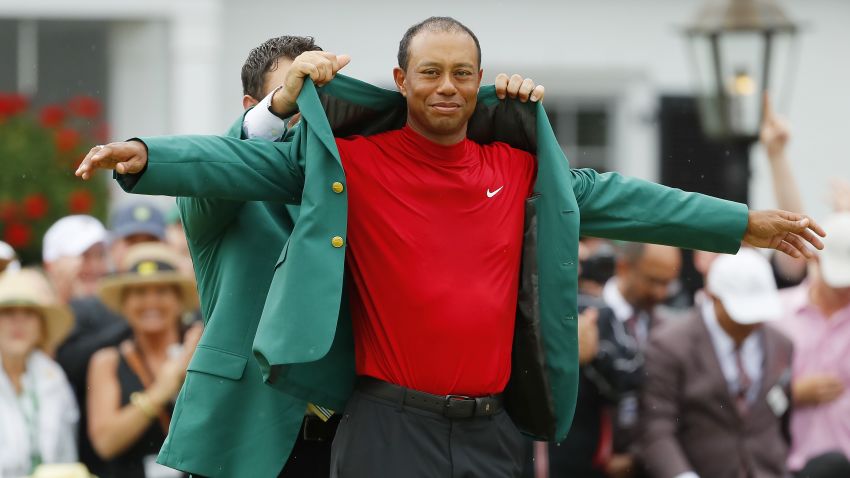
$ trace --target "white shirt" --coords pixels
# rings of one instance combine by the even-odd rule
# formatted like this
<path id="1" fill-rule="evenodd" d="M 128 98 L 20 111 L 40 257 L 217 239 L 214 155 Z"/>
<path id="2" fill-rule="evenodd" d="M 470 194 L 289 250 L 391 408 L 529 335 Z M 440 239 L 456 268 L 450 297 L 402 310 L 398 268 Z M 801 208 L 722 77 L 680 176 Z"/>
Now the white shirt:
<path id="1" fill-rule="evenodd" d="M 736 362 L 735 344 L 733 339 L 724 331 L 718 322 L 712 300 L 704 300 L 701 305 L 703 318 L 710 334 L 714 348 L 730 393 L 733 397 L 737 395 L 739 390 L 738 369 Z M 756 330 L 747 337 L 741 346 L 742 365 L 752 384 L 747 393 L 747 402 L 754 403 L 760 390 L 764 362 L 763 337 L 761 330 Z"/>
<path id="2" fill-rule="evenodd" d="M 260 139 L 273 142 L 279 140 L 285 134 L 287 125 L 286 120 L 282 119 L 274 114 L 270 110 L 271 101 L 273 94 L 281 88 L 278 87 L 261 100 L 256 106 L 246 113 L 243 120 L 242 131 L 246 138 L 251 139 Z"/>
<path id="3" fill-rule="evenodd" d="M 0 478 L 17 478 L 29 475 L 31 462 L 31 436 L 36 439 L 43 463 L 69 463 L 78 461 L 76 440 L 79 411 L 72 390 L 62 369 L 43 352 L 36 350 L 27 359 L 25 372 L 22 378 L 23 393 L 18 395 L 0 363 Z M 29 427 L 25 410 L 30 413 L 35 410 L 34 427 Z"/>

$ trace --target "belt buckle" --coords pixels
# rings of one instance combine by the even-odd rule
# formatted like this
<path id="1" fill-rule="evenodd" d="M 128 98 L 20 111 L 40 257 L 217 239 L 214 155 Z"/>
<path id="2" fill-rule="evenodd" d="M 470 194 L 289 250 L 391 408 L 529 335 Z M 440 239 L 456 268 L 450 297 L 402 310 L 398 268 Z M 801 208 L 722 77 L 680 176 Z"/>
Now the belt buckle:
<path id="1" fill-rule="evenodd" d="M 474 417 L 476 412 L 477 400 L 473 397 L 461 395 L 446 395 L 445 397 L 443 414 L 448 418 L 459 418 Z M 452 408 L 451 404 L 456 401 L 461 402 L 472 402 L 472 409 L 469 414 L 457 415 L 453 417 L 451 412 L 453 408 Z"/>

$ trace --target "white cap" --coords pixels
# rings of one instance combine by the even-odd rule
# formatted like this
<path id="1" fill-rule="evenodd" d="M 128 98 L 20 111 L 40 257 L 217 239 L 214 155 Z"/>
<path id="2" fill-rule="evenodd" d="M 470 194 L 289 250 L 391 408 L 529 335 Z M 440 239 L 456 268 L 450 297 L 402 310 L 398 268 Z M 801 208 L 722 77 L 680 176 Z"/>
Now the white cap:
<path id="1" fill-rule="evenodd" d="M 712 264 L 709 270 L 706 284 L 708 292 L 720 300 L 732 320 L 744 325 L 776 320 L 781 316 L 781 303 L 772 270 L 767 260 L 756 250 L 749 248 L 743 248 L 735 255 L 720 255 Z"/>
<path id="2" fill-rule="evenodd" d="M 842 212 L 831 215 L 822 225 L 827 235 L 823 240 L 825 248 L 820 252 L 820 265 L 823 279 L 829 287 L 840 288 L 850 287 L 850 213 Z"/>
<path id="3" fill-rule="evenodd" d="M 84 215 L 74 215 L 61 218 L 48 229 L 44 237 L 43 243 L 42 260 L 46 262 L 52 262 L 62 257 L 76 257 L 81 255 L 90 248 L 99 243 L 105 242 L 107 238 L 107 231 L 101 222 L 92 216 Z"/>

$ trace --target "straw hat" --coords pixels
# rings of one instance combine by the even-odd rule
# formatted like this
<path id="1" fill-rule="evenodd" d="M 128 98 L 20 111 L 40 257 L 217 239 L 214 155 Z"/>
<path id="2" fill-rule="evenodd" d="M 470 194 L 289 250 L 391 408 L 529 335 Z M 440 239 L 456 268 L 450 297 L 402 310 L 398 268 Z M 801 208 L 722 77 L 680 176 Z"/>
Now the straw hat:
<path id="1" fill-rule="evenodd" d="M 121 266 L 123 272 L 104 278 L 101 282 L 98 294 L 103 303 L 111 309 L 119 313 L 121 312 L 122 293 L 126 287 L 139 285 L 158 284 L 172 284 L 180 288 L 184 311 L 191 311 L 199 308 L 199 302 L 195 282 L 190 278 L 178 271 L 180 256 L 164 243 L 150 242 L 135 245 L 129 248 Z"/>
<path id="2" fill-rule="evenodd" d="M 27 268 L 16 271 L 10 271 L 0 275 L 0 308 L 21 307 L 30 307 L 39 311 L 45 319 L 45 335 L 42 346 L 48 350 L 53 350 L 65 339 L 72 329 L 74 321 L 73 315 L 67 307 L 58 303 L 55 295 L 50 285 L 44 276 L 36 270 Z"/>

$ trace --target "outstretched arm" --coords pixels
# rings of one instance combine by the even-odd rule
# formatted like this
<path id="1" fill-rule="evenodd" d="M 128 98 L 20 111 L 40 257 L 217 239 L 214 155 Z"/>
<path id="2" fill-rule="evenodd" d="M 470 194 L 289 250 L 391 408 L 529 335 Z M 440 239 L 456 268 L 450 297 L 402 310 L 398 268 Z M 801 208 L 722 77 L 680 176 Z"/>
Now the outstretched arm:
<path id="1" fill-rule="evenodd" d="M 124 189 L 133 193 L 250 200 L 277 200 L 290 203 L 299 201 L 303 184 L 303 156 L 303 145 L 297 139 L 290 143 L 272 145 L 229 138 L 204 136 L 150 138 L 142 140 L 93 147 L 74 174 L 86 180 L 97 169 L 112 169 L 119 175 L 117 179 Z M 283 87 L 276 96 L 280 114 L 291 114 L 295 109 L 305 80 L 308 76 L 318 85 L 328 83 L 350 58 L 325 52 L 310 52 L 316 61 L 294 64 L 287 73 Z"/>
<path id="2" fill-rule="evenodd" d="M 817 236 L 823 237 L 826 233 L 809 216 L 785 211 L 749 211 L 745 205 L 695 193 L 691 193 L 614 173 L 601 174 L 589 169 L 572 170 L 574 191 L 580 208 L 582 234 L 621 240 L 666 244 L 685 248 L 730 253 L 736 252 L 742 241 L 757 247 L 770 247 L 796 257 L 813 255 L 805 245 L 806 241 L 821 250 L 824 246 Z"/>
<path id="3" fill-rule="evenodd" d="M 128 192 L 140 194 L 217 198 L 243 200 L 272 200 L 290 203 L 299 203 L 304 179 L 304 160 L 299 141 L 276 143 L 257 141 L 243 141 L 235 138 L 212 136 L 164 136 L 114 143 L 93 148 L 75 173 L 87 180 L 96 169 L 114 170 L 119 184 Z"/>

